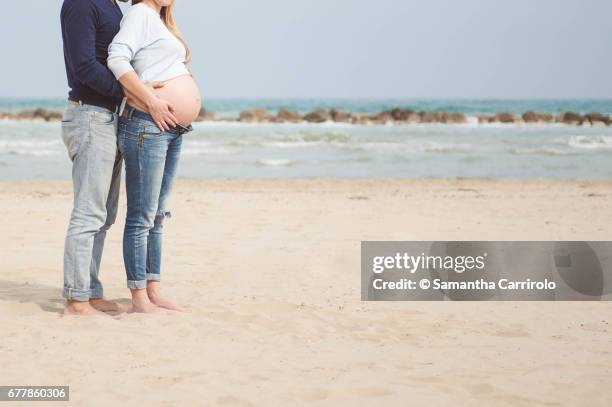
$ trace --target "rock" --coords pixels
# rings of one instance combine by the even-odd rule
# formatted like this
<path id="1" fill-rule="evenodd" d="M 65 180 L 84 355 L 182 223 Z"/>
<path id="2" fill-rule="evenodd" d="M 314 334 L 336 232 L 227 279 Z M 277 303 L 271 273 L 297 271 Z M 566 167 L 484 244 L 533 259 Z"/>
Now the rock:
<path id="1" fill-rule="evenodd" d="M 413 112 L 408 115 L 404 121 L 406 123 L 413 124 L 420 123 L 421 121 L 421 116 L 417 113 Z"/>
<path id="2" fill-rule="evenodd" d="M 592 125 L 606 125 L 606 126 L 610 124 L 610 117 L 604 115 L 600 113 L 589 113 L 584 116 L 585 120 L 586 121 L 587 121 Z"/>
<path id="3" fill-rule="evenodd" d="M 536 112 L 531 111 L 524 113 L 522 116 L 523 121 L 526 123 L 535 123 L 539 121 L 539 116 Z"/>
<path id="4" fill-rule="evenodd" d="M 543 114 L 539 114 L 539 121 L 543 123 L 551 123 L 553 119 L 553 115 L 549 113 L 545 113 Z"/>
<path id="5" fill-rule="evenodd" d="M 513 123 L 517 120 L 513 114 L 505 112 L 501 112 L 503 113 L 498 113 L 495 117 L 495 121 L 502 123 Z"/>
<path id="6" fill-rule="evenodd" d="M 467 122 L 467 120 L 464 114 L 460 113 L 449 113 L 445 112 L 441 114 L 441 122 L 447 124 L 463 124 Z"/>
<path id="7" fill-rule="evenodd" d="M 495 123 L 497 120 L 497 116 L 495 115 L 481 115 L 483 116 L 479 116 L 479 123 Z"/>
<path id="8" fill-rule="evenodd" d="M 410 109 L 404 109 L 396 112 L 393 117 L 397 121 L 407 121 L 416 114 L 415 113 L 415 112 Z"/>
<path id="9" fill-rule="evenodd" d="M 421 112 L 419 113 L 420 117 L 420 121 L 423 123 L 439 123 L 441 120 L 441 114 L 437 112 Z"/>
<path id="10" fill-rule="evenodd" d="M 52 111 L 51 113 L 50 111 L 47 117 L 47 121 L 61 121 L 63 118 L 63 114 L 62 112 Z"/>
<path id="11" fill-rule="evenodd" d="M 392 115 L 391 111 L 386 111 L 375 115 L 371 117 L 371 121 L 375 124 L 386 124 L 394 121 L 393 115 Z"/>
<path id="12" fill-rule="evenodd" d="M 556 121 L 557 123 L 561 123 L 573 125 L 578 125 L 582 124 L 584 120 L 583 116 L 577 113 L 573 112 L 563 112 L 557 116 Z"/>
<path id="13" fill-rule="evenodd" d="M 34 118 L 40 118 L 47 121 L 48 113 L 46 109 L 39 108 L 34 110 L 33 115 Z"/>
<path id="14" fill-rule="evenodd" d="M 272 117 L 266 109 L 252 109 L 250 110 L 243 111 L 240 113 L 239 120 L 242 122 L 256 122 L 269 121 Z"/>
<path id="15" fill-rule="evenodd" d="M 388 110 L 381 113 L 385 117 L 389 117 L 394 121 L 405 121 L 415 112 L 409 109 L 402 109 L 396 108 L 394 109 Z"/>
<path id="16" fill-rule="evenodd" d="M 304 115 L 304 120 L 311 123 L 322 123 L 330 120 L 331 118 L 330 114 L 326 111 L 321 109 L 310 113 L 305 116 Z"/>
<path id="17" fill-rule="evenodd" d="M 206 111 L 205 109 L 201 109 L 201 110 L 198 116 L 195 121 L 197 122 L 208 121 L 214 121 L 215 119 L 215 113 Z"/>
<path id="18" fill-rule="evenodd" d="M 336 109 L 331 109 L 330 111 L 330 115 L 332 119 L 336 122 L 340 122 L 347 123 L 352 121 L 352 117 L 351 113 L 337 111 Z"/>
<path id="19" fill-rule="evenodd" d="M 13 118 L 17 120 L 31 120 L 35 119 L 34 112 L 32 111 L 22 111 L 13 115 Z"/>
<path id="20" fill-rule="evenodd" d="M 25 111 L 19 112 L 15 114 L 6 114 L 5 118 L 12 118 L 18 120 L 35 120 L 54 121 L 58 121 L 62 119 L 63 115 L 61 112 L 54 111 L 50 111 L 42 108 L 39 108 L 32 111 Z"/>
<path id="21" fill-rule="evenodd" d="M 352 123 L 360 125 L 366 125 L 371 124 L 371 121 L 369 116 L 365 115 L 354 115 L 352 119 Z"/>
<path id="22" fill-rule="evenodd" d="M 303 120 L 301 115 L 300 114 L 296 112 L 292 112 L 286 109 L 283 109 L 279 110 L 276 117 L 277 121 L 284 122 L 299 122 Z"/>

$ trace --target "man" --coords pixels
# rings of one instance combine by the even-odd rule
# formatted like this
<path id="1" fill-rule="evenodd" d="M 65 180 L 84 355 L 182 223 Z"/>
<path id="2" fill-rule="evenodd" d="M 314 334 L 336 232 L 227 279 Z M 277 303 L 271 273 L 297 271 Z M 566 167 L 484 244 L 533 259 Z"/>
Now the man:
<path id="1" fill-rule="evenodd" d="M 117 148 L 117 116 L 125 94 L 106 65 L 108 46 L 119 30 L 122 17 L 122 12 L 115 0 L 64 0 L 61 12 L 61 21 L 66 71 L 70 89 L 68 103 L 62 124 L 62 136 L 73 164 L 72 174 L 74 191 L 74 202 L 65 243 L 64 260 L 64 282 L 63 295 L 66 299 L 65 314 L 76 315 L 92 315 L 124 310 L 119 304 L 106 301 L 103 297 L 103 287 L 98 277 L 106 233 L 116 219 L 120 185 L 122 158 Z M 140 81 L 127 84 L 128 97 L 141 101 L 148 108 L 148 112 L 159 122 L 170 125 L 176 122 L 170 104 L 156 97 L 153 88 L 164 86 L 160 84 L 145 85 Z"/>

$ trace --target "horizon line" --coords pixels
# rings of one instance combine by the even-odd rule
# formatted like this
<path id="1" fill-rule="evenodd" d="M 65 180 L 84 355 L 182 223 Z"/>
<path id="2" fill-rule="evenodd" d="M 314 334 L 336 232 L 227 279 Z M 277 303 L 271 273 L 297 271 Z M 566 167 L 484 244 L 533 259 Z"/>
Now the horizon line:
<path id="1" fill-rule="evenodd" d="M 272 96 L 268 97 L 244 97 L 212 96 L 203 98 L 203 103 L 207 100 L 246 101 L 361 101 L 378 102 L 396 101 L 400 102 L 415 101 L 612 101 L 612 97 L 416 97 L 412 96 L 408 97 L 309 97 L 276 97 Z M 63 100 L 68 98 L 65 96 L 39 96 L 35 97 L 23 96 L 0 96 L 0 101 L 12 100 L 21 101 L 52 100 Z"/>

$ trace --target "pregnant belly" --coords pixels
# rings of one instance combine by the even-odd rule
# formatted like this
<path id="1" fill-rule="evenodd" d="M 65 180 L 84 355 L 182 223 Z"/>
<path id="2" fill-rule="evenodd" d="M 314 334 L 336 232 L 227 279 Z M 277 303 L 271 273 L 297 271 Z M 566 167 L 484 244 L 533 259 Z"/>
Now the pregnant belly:
<path id="1" fill-rule="evenodd" d="M 166 82 L 163 88 L 155 90 L 157 96 L 169 102 L 175 109 L 174 114 L 180 124 L 184 126 L 190 125 L 199 115 L 201 108 L 201 95 L 198 87 L 195 81 L 191 75 L 184 75 L 172 79 Z"/>

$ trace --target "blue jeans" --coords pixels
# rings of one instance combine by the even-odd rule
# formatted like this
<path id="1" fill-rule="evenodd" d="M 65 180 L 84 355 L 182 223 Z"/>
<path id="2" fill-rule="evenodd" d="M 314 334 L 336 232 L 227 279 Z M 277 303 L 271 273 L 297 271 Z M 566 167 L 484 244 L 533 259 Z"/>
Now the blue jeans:
<path id="1" fill-rule="evenodd" d="M 182 134 L 192 130 L 178 127 L 162 133 L 148 114 L 128 107 L 126 112 L 119 120 L 119 148 L 124 157 L 126 172 L 127 212 L 123 241 L 123 254 L 127 277 L 127 286 L 131 289 L 145 289 L 147 281 L 160 281 L 161 271 L 163 221 L 170 216 L 166 205 L 172 189 L 181 150 Z"/>
<path id="2" fill-rule="evenodd" d="M 116 219 L 120 186 L 122 158 L 117 148 L 117 115 L 101 107 L 68 103 L 62 122 L 62 137 L 67 149 L 68 155 L 72 162 L 72 175 L 74 195 L 73 207 L 65 241 L 64 258 L 64 276 L 63 297 L 69 300 L 80 301 L 102 298 L 103 288 L 98 276 L 107 231 Z"/>

